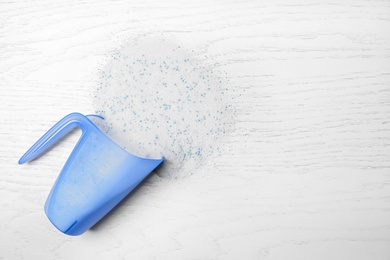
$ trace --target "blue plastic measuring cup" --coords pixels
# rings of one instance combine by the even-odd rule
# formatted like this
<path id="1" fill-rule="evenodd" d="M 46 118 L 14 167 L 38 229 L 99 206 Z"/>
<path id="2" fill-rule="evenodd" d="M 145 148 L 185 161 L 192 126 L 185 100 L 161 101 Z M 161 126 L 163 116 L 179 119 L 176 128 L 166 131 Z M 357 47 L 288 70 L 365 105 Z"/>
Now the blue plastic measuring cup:
<path id="1" fill-rule="evenodd" d="M 96 125 L 85 116 L 79 113 L 71 113 L 59 121 L 30 148 L 19 160 L 20 164 L 33 160 L 76 126 L 82 129 L 82 134 L 51 190 L 44 207 L 46 214 L 51 222 L 62 232 L 69 235 L 80 235 L 89 229 L 112 209 L 159 165 L 163 162 L 165 158 L 157 159 L 151 159 L 143 158 L 130 154 L 104 134 Z"/>

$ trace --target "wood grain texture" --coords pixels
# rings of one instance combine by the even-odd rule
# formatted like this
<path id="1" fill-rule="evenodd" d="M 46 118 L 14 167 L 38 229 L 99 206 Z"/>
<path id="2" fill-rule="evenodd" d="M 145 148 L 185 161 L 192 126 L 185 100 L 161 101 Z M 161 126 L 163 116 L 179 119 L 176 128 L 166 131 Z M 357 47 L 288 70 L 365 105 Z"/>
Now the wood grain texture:
<path id="1" fill-rule="evenodd" d="M 0 259 L 311 259 L 390 259 L 390 1 L 198 1 L 188 2 L 164 1 L 120 1 L 0 2 L 0 145 L 0 204 L 1 208 Z M 166 180 L 154 175 L 139 189 L 90 231 L 79 237 L 68 237 L 61 234 L 49 223 L 43 211 L 43 204 L 57 174 L 61 169 L 77 138 L 76 132 L 38 160 L 26 166 L 18 166 L 17 161 L 29 146 L 63 115 L 73 111 L 88 113 L 94 110 L 90 94 L 98 71 L 111 51 L 130 39 L 146 34 L 175 39 L 178 43 L 194 48 L 199 55 L 207 55 L 215 65 L 215 71 L 226 75 L 231 87 L 242 95 L 233 101 L 237 111 L 235 130 L 227 140 L 225 154 L 212 160 L 200 171 L 191 177 L 179 180 Z"/>

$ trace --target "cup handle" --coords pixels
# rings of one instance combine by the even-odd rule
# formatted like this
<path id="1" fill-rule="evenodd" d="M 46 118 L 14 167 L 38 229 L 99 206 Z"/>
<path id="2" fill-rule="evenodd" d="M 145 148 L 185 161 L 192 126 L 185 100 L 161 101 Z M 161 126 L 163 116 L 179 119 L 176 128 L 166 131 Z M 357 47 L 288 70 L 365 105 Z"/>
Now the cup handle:
<path id="1" fill-rule="evenodd" d="M 50 147 L 74 128 L 79 127 L 83 131 L 81 139 L 88 131 L 92 127 L 94 127 L 93 123 L 85 116 L 79 113 L 71 113 L 63 118 L 58 122 L 50 129 L 29 149 L 20 159 L 18 163 L 23 164 L 32 160 L 37 157 Z"/>

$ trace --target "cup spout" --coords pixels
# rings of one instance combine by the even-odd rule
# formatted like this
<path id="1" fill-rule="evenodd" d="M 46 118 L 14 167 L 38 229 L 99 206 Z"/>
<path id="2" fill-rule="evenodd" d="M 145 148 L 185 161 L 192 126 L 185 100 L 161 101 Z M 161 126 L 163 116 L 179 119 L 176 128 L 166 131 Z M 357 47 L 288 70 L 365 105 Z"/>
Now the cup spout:
<path id="1" fill-rule="evenodd" d="M 150 159 L 133 156 L 134 159 L 128 160 L 126 161 L 126 165 L 124 165 L 124 169 L 128 169 L 129 173 L 128 176 L 129 180 L 127 184 L 130 190 L 131 191 L 162 163 L 163 163 L 165 159 L 164 158 L 158 159 Z"/>

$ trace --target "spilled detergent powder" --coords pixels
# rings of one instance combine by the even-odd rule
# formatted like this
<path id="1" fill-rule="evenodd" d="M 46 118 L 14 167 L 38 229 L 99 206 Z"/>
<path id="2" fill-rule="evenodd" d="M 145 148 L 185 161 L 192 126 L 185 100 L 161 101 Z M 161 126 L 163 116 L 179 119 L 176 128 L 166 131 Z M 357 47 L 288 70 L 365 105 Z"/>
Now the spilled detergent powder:
<path id="1" fill-rule="evenodd" d="M 174 178 L 183 177 L 193 174 L 213 156 L 218 155 L 222 152 L 222 144 L 233 125 L 233 109 L 230 103 L 232 97 L 229 94 L 228 81 L 215 74 L 207 57 L 198 57 L 193 51 L 187 50 L 171 41 L 150 37 L 143 37 L 123 46 L 112 54 L 111 59 L 102 69 L 94 96 L 94 102 L 96 113 L 106 118 L 103 129 L 112 138 L 129 152 L 142 157 L 157 158 L 164 156 L 166 160 L 161 168 L 156 170 L 158 175 L 165 178 Z"/>

